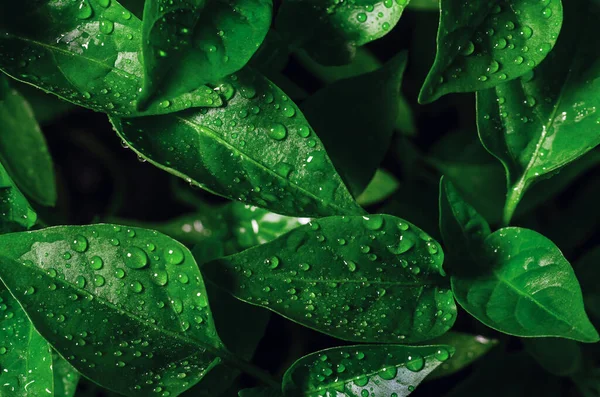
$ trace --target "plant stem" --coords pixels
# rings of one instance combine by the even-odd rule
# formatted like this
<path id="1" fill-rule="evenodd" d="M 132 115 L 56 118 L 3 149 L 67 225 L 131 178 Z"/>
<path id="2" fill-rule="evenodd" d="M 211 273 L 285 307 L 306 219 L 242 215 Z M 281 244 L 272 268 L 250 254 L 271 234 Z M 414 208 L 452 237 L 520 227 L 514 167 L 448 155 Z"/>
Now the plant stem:
<path id="1" fill-rule="evenodd" d="M 522 197 L 523 189 L 518 187 L 516 188 L 511 188 L 509 185 L 506 202 L 504 207 L 503 216 L 503 226 L 506 227 L 510 225 L 511 220 Z"/>

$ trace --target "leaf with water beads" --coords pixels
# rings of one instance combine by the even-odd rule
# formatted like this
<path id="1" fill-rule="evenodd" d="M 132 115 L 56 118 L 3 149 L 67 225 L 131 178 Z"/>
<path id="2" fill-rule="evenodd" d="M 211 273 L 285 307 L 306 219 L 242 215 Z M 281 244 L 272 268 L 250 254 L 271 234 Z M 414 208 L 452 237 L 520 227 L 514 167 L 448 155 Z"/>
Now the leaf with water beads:
<path id="1" fill-rule="evenodd" d="M 427 346 L 380 345 L 358 345 L 326 349 L 306 356 L 298 360 L 286 371 L 283 381 L 284 397 L 321 397 L 342 395 L 348 397 L 404 397 L 409 395 L 431 371 L 450 358 L 454 353 L 454 348 L 445 345 Z"/>
<path id="2" fill-rule="evenodd" d="M 444 286 L 442 265 L 443 255 L 439 244 L 418 228 L 396 217 L 385 215 L 322 218 L 300 227 L 269 243 L 203 265 L 203 274 L 216 284 L 238 298 L 249 303 L 265 307 L 303 325 L 344 340 L 367 342 L 413 342 L 427 340 L 443 334 L 452 326 L 456 317 L 456 307 L 450 290 Z"/>
<path id="3" fill-rule="evenodd" d="M 0 264 L 0 277 L 23 307 L 36 328 L 78 372 L 107 388 L 129 396 L 145 396 L 157 391 L 177 395 L 196 383 L 226 354 L 216 333 L 203 282 L 196 263 L 188 250 L 179 243 L 154 231 L 109 225 L 55 227 L 33 232 L 16 233 L 0 236 L 0 244 L 4 247 Z"/>
<path id="4" fill-rule="evenodd" d="M 64 359 L 54 352 L 52 355 L 52 367 L 54 374 L 54 391 L 56 397 L 74 397 L 80 378 L 80 374 Z"/>
<path id="5" fill-rule="evenodd" d="M 136 105 L 143 78 L 143 67 L 137 54 L 140 50 L 142 22 L 114 0 L 87 0 L 67 1 L 41 0 L 33 7 L 25 2 L 0 3 L 0 69 L 16 79 L 28 83 L 76 104 L 94 110 L 124 116 L 134 116 L 167 113 L 198 106 L 220 106 L 222 101 L 218 94 L 206 86 L 201 86 L 176 97 L 156 98 L 144 113 L 137 112 Z"/>
<path id="6" fill-rule="evenodd" d="M 288 42 L 293 50 L 301 48 L 307 51 L 310 56 L 320 63 L 326 65 L 340 65 L 350 63 L 354 57 L 357 47 L 368 43 L 384 36 L 397 24 L 409 0 L 375 0 L 367 2 L 354 0 L 343 1 L 331 0 L 289 0 L 284 2 L 280 8 L 276 21 L 276 28 Z"/>
<path id="7" fill-rule="evenodd" d="M 459 92 L 471 92 L 493 87 L 521 76 L 530 71 L 544 60 L 555 44 L 562 26 L 562 9 L 561 0 L 499 0 L 481 1 L 441 0 L 441 13 L 437 41 L 437 54 L 433 65 L 421 90 L 419 97 L 419 103 L 429 103 L 448 93 Z"/>
<path id="8" fill-rule="evenodd" d="M 31 207 L 26 199 L 16 186 L 0 162 L 0 233 L 3 233 L 28 229 L 34 226 L 37 220 L 37 215 Z"/>
<path id="9" fill-rule="evenodd" d="M 272 0 L 152 0 L 146 2 L 143 21 L 143 50 L 145 73 L 144 84 L 140 100 L 142 104 L 159 93 L 159 97 L 175 97 L 190 91 L 203 84 L 214 82 L 238 71 L 247 63 L 263 41 L 271 24 L 272 14 Z"/>
<path id="10" fill-rule="evenodd" d="M 477 94 L 478 127 L 480 139 L 489 152 L 499 159 L 504 166 L 507 176 L 507 195 L 504 213 L 504 224 L 509 223 L 517 206 L 528 188 L 534 183 L 555 173 L 562 167 L 576 160 L 595 147 L 600 144 L 599 121 L 597 110 L 600 106 L 600 49 L 595 40 L 589 40 L 590 35 L 595 34 L 600 16 L 600 7 L 597 3 L 579 0 L 565 2 L 565 21 L 562 33 L 555 48 L 544 63 L 522 78 Z"/>
<path id="11" fill-rule="evenodd" d="M 157 117 L 126 119 L 110 118 L 119 136 L 139 155 L 153 164 L 204 189 L 228 198 L 265 208 L 280 214 L 296 216 L 320 216 L 364 213 L 348 191 L 331 162 L 323 146 L 296 105 L 277 87 L 257 72 L 246 69 L 219 84 L 218 91 L 227 98 L 227 106 L 219 108 L 202 109 Z"/>
<path id="12" fill-rule="evenodd" d="M 52 358 L 50 346 L 36 331 L 18 302 L 0 281 L 0 395 L 14 397 L 43 396 L 54 396 Z"/>

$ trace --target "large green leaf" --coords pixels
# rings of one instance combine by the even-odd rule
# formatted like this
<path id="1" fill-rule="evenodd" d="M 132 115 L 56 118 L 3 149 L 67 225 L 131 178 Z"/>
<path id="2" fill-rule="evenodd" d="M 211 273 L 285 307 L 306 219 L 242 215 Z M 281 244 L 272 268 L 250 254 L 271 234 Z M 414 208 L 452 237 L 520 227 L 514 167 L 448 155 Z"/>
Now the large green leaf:
<path id="1" fill-rule="evenodd" d="M 270 27 L 272 15 L 272 0 L 146 0 L 143 23 L 143 50 L 145 73 L 144 85 L 140 100 L 141 104 L 159 93 L 159 97 L 175 97 L 195 89 L 200 85 L 216 81 L 239 70 L 246 64 L 262 43 Z"/>
<path id="2" fill-rule="evenodd" d="M 56 397 L 74 397 L 80 378 L 80 374 L 64 359 L 56 353 L 53 353 L 52 358 L 52 367 L 54 374 L 54 392 Z"/>
<path id="3" fill-rule="evenodd" d="M 252 70 L 248 69 L 233 75 L 220 85 L 221 91 L 229 93 L 227 107 L 197 110 L 163 116 L 120 120 L 111 118 L 117 132 L 135 152 L 155 165 L 194 184 L 219 195 L 262 207 L 278 213 L 295 216 L 312 216 L 358 214 L 364 212 L 355 202 L 331 163 L 323 146 L 295 104 L 281 91 L 269 81 Z"/>
<path id="4" fill-rule="evenodd" d="M 139 55 L 142 39 L 142 22 L 114 0 L 83 0 L 73 1 L 51 0 L 37 0 L 33 6 L 30 2 L 0 3 L 0 69 L 14 78 L 38 87 L 76 104 L 95 110 L 125 116 L 139 115 L 136 105 L 143 78 L 143 68 Z M 144 114 L 162 114 L 196 106 L 220 106 L 222 101 L 217 92 L 204 85 L 175 98 L 166 98 L 152 102 Z"/>
<path id="5" fill-rule="evenodd" d="M 431 380 L 451 375 L 467 367 L 490 351 L 493 347 L 497 345 L 498 341 L 481 335 L 474 335 L 451 331 L 445 334 L 428 342 L 427 344 L 442 344 L 452 346 L 456 351 L 452 358 L 443 363 L 428 376 L 426 380 Z"/>
<path id="6" fill-rule="evenodd" d="M 399 341 L 411 342 L 422 341 L 441 335 L 451 327 L 456 317 L 456 308 L 450 291 L 444 285 L 442 265 L 443 254 L 438 244 L 420 229 L 398 218 L 386 215 L 323 218 L 295 229 L 270 243 L 205 264 L 202 269 L 206 277 L 241 300 L 267 308 L 303 325 L 345 340 L 393 343 Z"/>
<path id="7" fill-rule="evenodd" d="M 303 111 L 325 146 L 330 157 L 352 193 L 356 196 L 364 190 L 375 173 L 388 150 L 398 117 L 400 98 L 400 87 L 407 60 L 407 52 L 402 52 L 376 71 L 341 80 L 327 86 L 309 98 L 302 106 Z M 373 98 L 366 102 L 365 98 Z"/>
<path id="8" fill-rule="evenodd" d="M 0 245 L 4 246 L 0 263 L 0 277 L 25 310 L 36 328 L 77 371 L 107 388 L 129 396 L 147 396 L 157 389 L 176 395 L 198 382 L 226 353 L 216 333 L 203 282 L 196 263 L 188 250 L 179 243 L 154 231 L 109 225 L 55 227 L 33 232 L 16 233 L 0 236 Z"/>
<path id="9" fill-rule="evenodd" d="M 561 337 L 584 342 L 597 342 L 600 338 L 585 313 L 581 289 L 571 266 L 557 247 L 549 240 L 535 231 L 521 228 L 504 228 L 488 235 L 489 227 L 470 205 L 463 201 L 449 183 L 443 181 L 440 207 L 441 213 L 440 222 L 445 244 L 450 257 L 461 261 L 461 265 L 452 267 L 455 271 L 451 278 L 453 292 L 460 305 L 469 313 L 488 326 L 508 334 L 526 337 Z"/>
<path id="10" fill-rule="evenodd" d="M 37 215 L 31 207 L 26 199 L 15 185 L 1 163 L 0 164 L 0 233 L 23 230 L 31 228 L 37 222 Z"/>
<path id="11" fill-rule="evenodd" d="M 437 51 L 436 58 L 424 84 L 419 97 L 420 103 L 429 103 L 448 93 L 457 92 L 470 92 L 493 87 L 524 75 L 543 61 L 555 44 L 561 28 L 563 19 L 561 0 L 503 0 L 481 1 L 441 0 L 441 13 L 437 41 Z"/>
<path id="12" fill-rule="evenodd" d="M 6 77 L 0 74 L 0 125 L 2 125 L 2 132 L 0 136 L 0 160 L 15 182 L 24 193 L 40 204 L 48 206 L 54 206 L 57 197 L 53 165 L 44 137 L 38 125 L 31 108 L 25 99 L 15 90 L 10 88 Z"/>
<path id="13" fill-rule="evenodd" d="M 429 373 L 452 356 L 455 348 L 443 345 L 434 346 L 372 345 L 360 345 L 333 348 L 324 350 L 305 356 L 294 363 L 284 375 L 283 385 L 284 395 L 292 397 L 311 397 L 340 395 L 348 397 L 384 396 L 407 397 Z"/>
<path id="14" fill-rule="evenodd" d="M 595 31 L 600 12 L 600 5 L 596 2 L 572 0 L 565 3 L 565 26 L 555 49 L 544 62 L 530 74 L 511 82 L 477 94 L 478 122 L 480 138 L 488 150 L 501 161 L 507 171 L 508 193 L 504 215 L 505 223 L 509 222 L 516 207 L 526 190 L 531 184 L 576 159 L 600 143 L 600 131 L 596 109 L 600 104 L 600 97 L 596 94 L 600 87 L 600 46 L 587 38 Z"/>
<path id="15" fill-rule="evenodd" d="M 293 49 L 303 48 L 318 62 L 325 65 L 339 65 L 348 63 L 353 59 L 357 47 L 382 37 L 390 31 L 398 22 L 409 0 L 350 0 L 341 2 L 337 0 L 286 0 L 282 5 L 276 20 L 276 26 Z"/>
<path id="16" fill-rule="evenodd" d="M 23 310 L 0 281 L 0 393 L 3 397 L 54 396 L 54 390 L 51 349 L 47 342 L 37 333 Z"/>

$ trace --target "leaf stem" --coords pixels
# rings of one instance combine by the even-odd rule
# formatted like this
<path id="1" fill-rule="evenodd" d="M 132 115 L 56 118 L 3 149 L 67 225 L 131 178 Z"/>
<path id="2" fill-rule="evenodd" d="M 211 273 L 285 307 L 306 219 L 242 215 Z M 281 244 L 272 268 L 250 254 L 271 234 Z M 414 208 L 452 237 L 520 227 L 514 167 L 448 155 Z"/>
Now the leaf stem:
<path id="1" fill-rule="evenodd" d="M 503 226 L 506 227 L 510 225 L 511 220 L 522 197 L 523 189 L 516 187 L 510 187 L 509 185 L 506 201 L 504 208 L 503 215 Z"/>
<path id="2" fill-rule="evenodd" d="M 242 359 L 231 353 L 220 351 L 219 354 L 223 360 L 233 367 L 261 381 L 267 385 L 274 388 L 281 389 L 281 383 L 274 377 L 270 373 Z"/>

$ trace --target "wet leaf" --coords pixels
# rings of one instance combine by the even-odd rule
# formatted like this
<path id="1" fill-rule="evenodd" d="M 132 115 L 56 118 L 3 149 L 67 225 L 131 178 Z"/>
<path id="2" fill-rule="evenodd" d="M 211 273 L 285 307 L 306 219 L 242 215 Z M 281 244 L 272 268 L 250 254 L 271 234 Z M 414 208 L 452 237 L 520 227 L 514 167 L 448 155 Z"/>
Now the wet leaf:
<path id="1" fill-rule="evenodd" d="M 400 104 L 400 87 L 407 60 L 407 52 L 402 52 L 376 71 L 341 80 L 327 86 L 306 100 L 302 106 L 303 111 L 325 146 L 330 157 L 352 193 L 357 196 L 365 189 L 377 170 L 389 148 L 399 114 Z M 373 98 L 373 100 L 365 102 L 365 98 Z M 363 155 L 369 153 L 368 157 Z"/>
<path id="2" fill-rule="evenodd" d="M 276 28 L 289 43 L 292 50 L 301 48 L 307 51 L 310 56 L 320 63 L 326 65 L 341 65 L 351 62 L 358 47 L 384 36 L 397 24 L 409 0 L 374 0 L 366 2 L 358 0 L 352 0 L 341 2 L 334 0 L 288 0 L 283 3 L 276 20 Z"/>
<path id="3" fill-rule="evenodd" d="M 37 219 L 37 215 L 31 207 L 26 199 L 15 185 L 1 163 L 0 164 L 0 233 L 3 233 L 28 229 L 35 225 Z"/>
<path id="4" fill-rule="evenodd" d="M 419 95 L 419 103 L 429 103 L 448 93 L 459 92 L 471 92 L 493 87 L 524 75 L 542 62 L 555 45 L 563 20 L 561 0 L 503 0 L 481 1 L 441 0 L 441 14 L 438 32 L 436 58 Z"/>
<path id="5" fill-rule="evenodd" d="M 39 335 L 30 322 L 23 310 L 0 281 L 0 369 L 0 395 L 9 397 L 48 396 L 54 396 L 54 392 L 51 350 L 49 344 Z"/>
<path id="6" fill-rule="evenodd" d="M 0 125 L 2 125 L 2 132 L 0 136 L 0 160 L 15 182 L 24 193 L 40 204 L 47 206 L 53 206 L 56 202 L 57 195 L 53 165 L 45 140 L 31 108 L 26 100 L 14 89 L 8 86 L 8 79 L 0 74 Z"/>
<path id="7" fill-rule="evenodd" d="M 428 374 L 454 354 L 454 349 L 450 346 L 440 345 L 436 346 L 370 345 L 360 345 L 332 348 L 313 353 L 296 361 L 284 375 L 283 388 L 285 396 L 301 396 L 312 397 L 328 395 L 341 395 L 349 397 L 381 396 L 400 397 L 408 396 Z"/>
<path id="8" fill-rule="evenodd" d="M 52 367 L 54 375 L 54 392 L 56 397 L 74 397 L 80 377 L 80 374 L 64 359 L 56 353 L 53 353 L 52 358 Z"/>
<path id="9" fill-rule="evenodd" d="M 600 49 L 593 40 L 587 40 L 589 32 L 594 32 L 600 11 L 598 3 L 574 0 L 565 4 L 565 26 L 555 49 L 544 63 L 522 78 L 479 93 L 477 99 L 479 135 L 484 145 L 504 165 L 507 174 L 508 192 L 503 220 L 508 223 L 524 193 L 534 182 L 549 176 L 559 168 L 575 160 L 600 143 L 596 107 L 600 105 L 600 100 L 596 95 L 600 72 Z"/>
<path id="10" fill-rule="evenodd" d="M 0 243 L 4 248 L 0 262 L 0 277 L 25 310 L 36 328 L 61 355 L 80 373 L 108 389 L 130 396 L 147 396 L 157 389 L 176 395 L 198 382 L 226 353 L 216 333 L 203 282 L 194 259 L 186 248 L 172 239 L 153 231 L 109 225 L 55 227 L 33 232 L 16 233 L 0 236 Z"/>
<path id="11" fill-rule="evenodd" d="M 76 104 L 98 111 L 124 116 L 141 115 L 136 109 L 137 97 L 142 86 L 143 68 L 138 56 L 142 41 L 142 22 L 114 0 L 79 0 L 75 1 L 41 0 L 33 7 L 28 3 L 1 3 L 0 8 L 0 69 L 16 79 L 35 86 Z M 197 106 L 220 106 L 223 102 L 216 92 L 205 86 L 201 86 L 178 97 L 153 102 L 143 114 L 162 114 Z"/>
<path id="12" fill-rule="evenodd" d="M 277 213 L 294 216 L 321 216 L 335 214 L 358 214 L 363 212 L 347 190 L 328 157 L 323 146 L 295 104 L 281 91 L 269 81 L 257 73 L 247 69 L 232 76 L 219 86 L 219 90 L 229 98 L 226 107 L 197 110 L 163 116 L 120 120 L 111 118 L 118 133 L 136 153 L 153 164 L 200 187 L 219 195 L 261 207 Z"/>
<path id="13" fill-rule="evenodd" d="M 450 292 L 444 285 L 442 265 L 443 254 L 438 244 L 420 229 L 398 218 L 386 215 L 323 218 L 295 229 L 271 242 L 203 265 L 203 273 L 207 278 L 239 299 L 249 303 L 265 307 L 303 325 L 344 340 L 393 343 L 397 341 L 414 342 L 430 339 L 443 334 L 452 326 L 456 317 L 456 308 Z"/>
<path id="14" fill-rule="evenodd" d="M 153 97 L 166 98 L 175 97 L 195 89 L 202 84 L 215 82 L 241 69 L 249 60 L 263 41 L 271 24 L 272 12 L 272 0 L 152 0 L 145 3 L 143 30 L 143 52 L 145 71 L 144 85 L 140 100 L 142 104 Z"/>
<path id="15" fill-rule="evenodd" d="M 503 228 L 489 235 L 489 227 L 470 205 L 463 201 L 448 181 L 442 181 L 440 228 L 450 257 L 462 260 L 459 266 L 453 262 L 452 289 L 458 302 L 465 310 L 487 326 L 508 334 L 525 337 L 560 337 L 585 342 L 597 342 L 600 338 L 585 313 L 580 286 L 569 262 L 552 242 L 537 232 L 522 228 Z"/>

